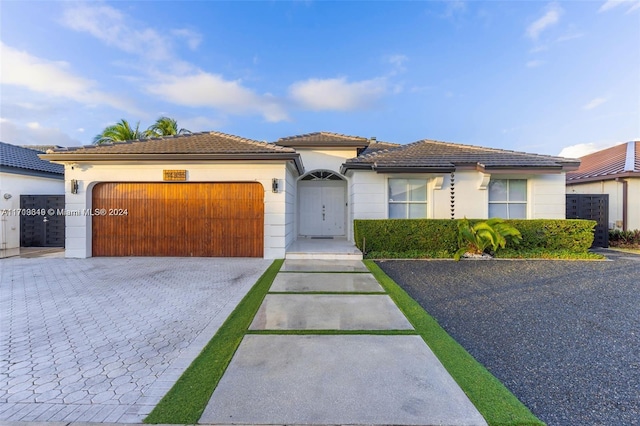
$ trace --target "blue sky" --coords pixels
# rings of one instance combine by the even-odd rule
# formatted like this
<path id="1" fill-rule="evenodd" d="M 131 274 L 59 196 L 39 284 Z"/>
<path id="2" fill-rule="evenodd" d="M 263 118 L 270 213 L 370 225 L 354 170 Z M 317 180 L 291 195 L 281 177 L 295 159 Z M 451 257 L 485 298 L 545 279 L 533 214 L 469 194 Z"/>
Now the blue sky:
<path id="1" fill-rule="evenodd" d="M 88 144 L 106 126 L 124 118 L 145 128 L 162 115 L 169 115 L 190 131 L 216 130 L 259 140 L 273 141 L 281 137 L 317 131 L 330 131 L 401 143 L 431 139 L 555 155 L 577 156 L 615 144 L 640 138 L 640 0 L 548 2 L 526 1 L 331 2 L 325 1 L 203 2 L 191 1 L 44 2 L 0 1 L 1 90 L 0 95 L 0 141 L 16 144 L 56 144 L 70 146 Z"/>

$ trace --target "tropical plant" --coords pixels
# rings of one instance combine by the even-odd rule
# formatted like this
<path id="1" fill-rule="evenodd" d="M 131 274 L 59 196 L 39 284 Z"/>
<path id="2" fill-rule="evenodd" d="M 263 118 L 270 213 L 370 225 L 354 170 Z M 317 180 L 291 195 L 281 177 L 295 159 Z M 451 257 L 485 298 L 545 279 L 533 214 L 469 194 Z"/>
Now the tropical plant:
<path id="1" fill-rule="evenodd" d="M 122 142 L 130 140 L 140 139 L 144 138 L 144 134 L 139 129 L 139 121 L 136 125 L 134 129 L 127 120 L 121 119 L 118 123 L 108 126 L 99 134 L 95 136 L 93 143 L 97 145 L 108 143 Z"/>
<path id="2" fill-rule="evenodd" d="M 157 119 L 155 123 L 148 128 L 144 133 L 145 137 L 151 138 L 153 137 L 157 137 L 188 134 L 191 133 L 189 130 L 182 128 L 178 129 L 178 125 L 176 120 L 169 117 L 164 116 Z"/>
<path id="3" fill-rule="evenodd" d="M 496 218 L 490 219 L 486 221 L 477 222 L 473 224 L 465 218 L 458 222 L 458 250 L 453 257 L 457 261 L 466 253 L 470 253 L 480 255 L 490 252 L 494 252 L 512 242 L 516 244 L 522 239 L 521 233 L 514 227 L 506 222 L 502 219 Z"/>

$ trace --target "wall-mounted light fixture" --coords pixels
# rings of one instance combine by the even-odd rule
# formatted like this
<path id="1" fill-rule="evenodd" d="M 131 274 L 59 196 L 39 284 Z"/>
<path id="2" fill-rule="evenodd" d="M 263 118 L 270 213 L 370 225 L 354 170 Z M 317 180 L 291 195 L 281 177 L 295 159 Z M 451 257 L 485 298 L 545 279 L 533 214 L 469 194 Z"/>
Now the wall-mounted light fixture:
<path id="1" fill-rule="evenodd" d="M 72 179 L 70 182 L 71 186 L 71 193 L 73 194 L 77 194 L 78 192 L 78 182 L 76 179 Z"/>
<path id="2" fill-rule="evenodd" d="M 5 193 L 3 196 L 5 200 L 8 200 L 13 197 L 12 196 L 10 193 Z"/>
<path id="3" fill-rule="evenodd" d="M 279 191 L 279 181 L 277 178 L 273 178 L 272 181 L 272 192 L 274 193 L 278 193 Z"/>

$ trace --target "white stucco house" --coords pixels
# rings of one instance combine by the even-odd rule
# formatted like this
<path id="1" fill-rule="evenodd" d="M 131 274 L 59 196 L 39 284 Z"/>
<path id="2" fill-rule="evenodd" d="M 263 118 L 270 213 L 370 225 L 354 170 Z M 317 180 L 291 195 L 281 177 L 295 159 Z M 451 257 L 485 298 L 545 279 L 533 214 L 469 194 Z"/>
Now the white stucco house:
<path id="1" fill-rule="evenodd" d="M 61 229 L 56 229 L 57 224 L 42 215 L 30 215 L 26 218 L 21 212 L 20 208 L 27 208 L 33 210 L 47 209 L 46 202 L 64 202 L 64 166 L 39 159 L 38 155 L 43 152 L 6 143 L 0 141 L 0 258 L 19 255 L 21 244 L 21 235 L 34 243 L 29 245 L 47 246 L 58 245 L 55 240 L 60 241 L 59 234 L 64 232 L 64 223 Z M 21 220 L 23 225 L 28 226 L 29 232 L 21 228 Z"/>
<path id="2" fill-rule="evenodd" d="M 581 157 L 581 164 L 578 169 L 567 174 L 567 194 L 597 194 L 608 195 L 608 229 L 631 230 L 640 229 L 640 141 L 630 141 Z"/>
<path id="3" fill-rule="evenodd" d="M 404 145 L 327 132 L 321 132 L 283 138 L 271 144 L 217 132 L 204 133 L 50 151 L 40 158 L 64 165 L 66 181 L 66 256 L 73 257 L 140 255 L 163 256 L 246 256 L 282 258 L 294 241 L 307 238 L 352 240 L 354 219 L 416 218 L 486 218 L 492 216 L 512 218 L 565 218 L 565 173 L 579 167 L 579 160 L 426 140 Z"/>

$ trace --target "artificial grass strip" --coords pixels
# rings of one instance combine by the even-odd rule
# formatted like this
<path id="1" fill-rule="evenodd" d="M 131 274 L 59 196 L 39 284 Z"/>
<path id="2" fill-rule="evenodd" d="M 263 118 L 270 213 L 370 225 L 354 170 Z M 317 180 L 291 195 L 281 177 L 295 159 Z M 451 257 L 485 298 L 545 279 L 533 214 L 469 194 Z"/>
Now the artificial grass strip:
<path id="1" fill-rule="evenodd" d="M 323 329 L 321 330 L 250 330 L 245 334 L 276 335 L 419 335 L 415 330 L 345 330 Z"/>
<path id="2" fill-rule="evenodd" d="M 238 305 L 198 356 L 144 421 L 148 424 L 197 424 L 216 387 L 244 336 L 274 279 L 282 265 L 283 260 L 275 260 Z"/>
<path id="3" fill-rule="evenodd" d="M 372 292 L 343 291 L 271 291 L 267 294 L 272 295 L 383 295 L 387 294 L 383 291 Z"/>
<path id="4" fill-rule="evenodd" d="M 539 419 L 510 392 L 507 388 L 450 336 L 446 332 L 433 318 L 377 265 L 373 261 L 365 260 L 364 262 L 374 276 L 394 301 L 441 362 L 486 420 L 489 425 L 545 425 Z"/>

